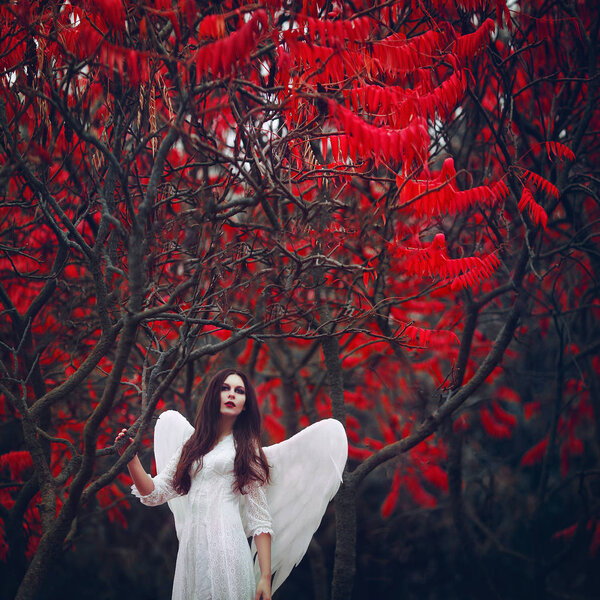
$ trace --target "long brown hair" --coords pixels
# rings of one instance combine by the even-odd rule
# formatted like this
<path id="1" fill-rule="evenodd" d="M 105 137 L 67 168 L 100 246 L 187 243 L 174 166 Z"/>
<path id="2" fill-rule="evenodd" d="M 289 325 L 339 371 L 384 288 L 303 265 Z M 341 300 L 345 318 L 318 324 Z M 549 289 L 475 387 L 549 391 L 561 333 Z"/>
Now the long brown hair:
<path id="1" fill-rule="evenodd" d="M 245 402 L 244 409 L 235 420 L 233 427 L 233 434 L 236 451 L 234 463 L 235 484 L 234 489 L 242 493 L 247 492 L 247 486 L 255 481 L 262 485 L 269 481 L 269 466 L 260 444 L 261 419 L 254 388 L 245 373 L 232 368 L 219 371 L 210 382 L 197 412 L 195 423 L 195 431 L 183 447 L 173 482 L 174 489 L 181 494 L 187 494 L 191 486 L 191 470 L 193 462 L 199 460 L 198 468 L 202 468 L 203 457 L 216 445 L 219 433 L 218 426 L 221 416 L 221 392 L 224 381 L 230 374 L 237 374 L 243 380 L 245 389 Z"/>

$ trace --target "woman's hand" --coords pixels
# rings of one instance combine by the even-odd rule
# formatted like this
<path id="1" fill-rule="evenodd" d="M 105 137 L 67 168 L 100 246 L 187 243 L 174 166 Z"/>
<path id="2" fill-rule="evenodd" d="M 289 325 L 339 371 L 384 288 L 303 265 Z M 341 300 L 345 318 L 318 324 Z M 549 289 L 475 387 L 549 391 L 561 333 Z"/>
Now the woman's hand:
<path id="1" fill-rule="evenodd" d="M 143 496 L 150 494 L 154 489 L 154 484 L 151 477 L 146 473 L 141 463 L 137 454 L 127 463 L 127 468 L 133 481 L 139 492 Z M 121 456 L 133 442 L 133 438 L 127 435 L 127 429 L 123 429 L 116 435 L 114 442 L 118 445 L 125 437 L 125 442 L 122 447 L 117 448 L 119 453 Z"/>
<path id="2" fill-rule="evenodd" d="M 270 577 L 263 576 L 259 581 L 256 588 L 255 600 L 271 600 L 271 590 Z"/>
<path id="3" fill-rule="evenodd" d="M 115 444 L 118 444 L 125 436 L 127 439 L 127 443 L 123 444 L 123 445 L 118 447 L 118 451 L 121 456 L 126 450 L 133 442 L 133 439 L 127 435 L 127 429 L 122 429 L 118 434 L 115 439 Z"/>

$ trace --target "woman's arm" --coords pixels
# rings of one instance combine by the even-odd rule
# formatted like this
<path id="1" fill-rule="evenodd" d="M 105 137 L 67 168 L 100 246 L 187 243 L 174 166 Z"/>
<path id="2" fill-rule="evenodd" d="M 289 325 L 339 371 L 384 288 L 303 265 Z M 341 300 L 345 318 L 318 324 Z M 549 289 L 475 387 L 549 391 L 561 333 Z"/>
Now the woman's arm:
<path id="1" fill-rule="evenodd" d="M 272 521 L 268 506 L 265 490 L 258 482 L 254 482 L 248 486 L 247 492 L 244 496 L 242 518 L 245 525 L 245 532 L 248 537 L 253 537 L 254 544 L 257 553 L 261 576 L 257 584 L 255 600 L 271 600 L 271 547 Z"/>
<path id="2" fill-rule="evenodd" d="M 128 463 L 127 467 L 134 484 L 142 496 L 145 496 L 151 493 L 155 487 L 151 477 L 146 473 L 137 455 Z M 119 442 L 126 434 L 127 429 L 122 429 L 115 439 L 115 443 Z M 119 451 L 121 455 L 132 441 L 129 437 L 129 444 L 122 447 Z"/>
<path id="3" fill-rule="evenodd" d="M 261 576 L 256 589 L 255 600 L 271 600 L 271 535 L 268 533 L 261 533 L 253 537 L 257 551 Z"/>

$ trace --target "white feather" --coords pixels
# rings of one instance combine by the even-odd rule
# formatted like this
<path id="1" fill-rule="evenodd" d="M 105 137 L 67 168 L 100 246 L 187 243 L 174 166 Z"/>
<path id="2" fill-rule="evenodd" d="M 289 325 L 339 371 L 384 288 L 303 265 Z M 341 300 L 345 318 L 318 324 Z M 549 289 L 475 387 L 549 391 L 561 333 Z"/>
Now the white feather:
<path id="1" fill-rule="evenodd" d="M 305 554 L 310 542 L 320 523 L 330 500 L 334 497 L 342 481 L 342 473 L 346 462 L 348 445 L 345 430 L 341 423 L 334 419 L 326 419 L 308 427 L 284 442 L 263 449 L 271 468 L 271 483 L 265 489 L 273 524 L 272 551 L 272 571 L 275 575 L 272 584 L 273 592 L 282 584 L 294 566 L 298 564 Z M 255 558 L 255 574 L 259 574 L 257 562 Z M 253 543 L 253 555 L 257 552 Z"/>
<path id="2" fill-rule="evenodd" d="M 181 449 L 195 430 L 186 418 L 177 411 L 169 410 L 161 414 L 155 426 L 154 437 L 154 450 L 157 473 L 161 472 L 173 455 Z M 180 533 L 183 526 L 188 505 L 187 496 L 179 496 L 167 502 L 174 516 L 175 526 L 178 539 L 181 539 Z"/>

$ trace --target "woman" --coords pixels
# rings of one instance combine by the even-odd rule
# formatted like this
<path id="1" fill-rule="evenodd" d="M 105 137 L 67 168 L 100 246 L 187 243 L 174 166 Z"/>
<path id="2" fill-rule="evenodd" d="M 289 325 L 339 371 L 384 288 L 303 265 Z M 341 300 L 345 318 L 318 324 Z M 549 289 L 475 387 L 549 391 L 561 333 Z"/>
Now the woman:
<path id="1" fill-rule="evenodd" d="M 188 502 L 185 519 L 178 533 L 180 539 L 172 596 L 173 600 L 265 600 L 271 599 L 271 520 L 263 486 L 269 482 L 269 466 L 260 444 L 260 415 L 254 389 L 245 374 L 234 369 L 221 370 L 211 381 L 197 413 L 193 434 L 155 478 L 151 478 L 145 471 L 136 455 L 127 465 L 133 482 L 132 491 L 146 505 L 155 506 L 186 494 Z M 253 537 L 260 569 L 260 577 L 256 585 L 251 553 L 246 537 Z M 127 434 L 123 429 L 116 438 L 116 443 Z M 245 502 L 239 502 L 242 494 Z"/>

